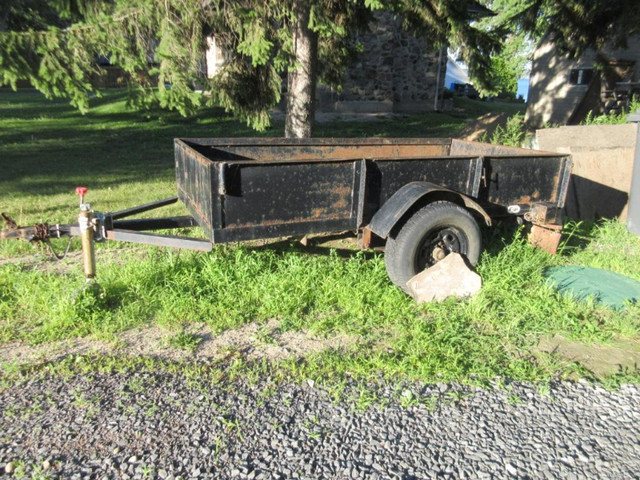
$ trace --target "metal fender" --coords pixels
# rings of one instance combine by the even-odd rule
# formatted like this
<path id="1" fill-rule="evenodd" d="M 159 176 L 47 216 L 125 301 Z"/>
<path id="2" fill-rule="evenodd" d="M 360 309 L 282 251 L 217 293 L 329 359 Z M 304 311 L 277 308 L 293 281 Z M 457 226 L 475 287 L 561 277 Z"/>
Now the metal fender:
<path id="1" fill-rule="evenodd" d="M 373 217 L 367 228 L 377 235 L 382 238 L 387 238 L 393 228 L 401 219 L 408 210 L 418 201 L 424 197 L 431 194 L 440 192 L 454 195 L 464 204 L 466 208 L 473 210 L 480 214 L 484 218 L 487 225 L 491 225 L 491 219 L 485 210 L 476 202 L 467 196 L 442 186 L 427 182 L 412 182 L 402 187 L 390 198 L 386 201 Z"/>

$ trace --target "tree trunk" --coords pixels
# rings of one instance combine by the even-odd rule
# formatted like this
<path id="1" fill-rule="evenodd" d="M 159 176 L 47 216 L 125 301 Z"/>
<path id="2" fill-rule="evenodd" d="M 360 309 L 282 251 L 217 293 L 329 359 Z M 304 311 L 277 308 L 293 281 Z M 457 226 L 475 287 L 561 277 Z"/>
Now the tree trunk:
<path id="1" fill-rule="evenodd" d="M 315 99 L 317 75 L 316 71 L 318 58 L 318 39 L 317 34 L 309 29 L 310 7 L 310 0 L 296 0 L 293 8 L 296 18 L 293 28 L 293 45 L 296 64 L 294 70 L 288 73 L 287 110 L 286 114 L 285 137 L 290 138 L 307 138 L 312 137 L 315 119 Z"/>
<path id="2" fill-rule="evenodd" d="M 1 11 L 0 16 L 0 32 L 6 32 L 7 30 L 7 24 L 8 18 L 10 11 L 10 6 L 7 2 L 7 4 L 5 4 Z"/>

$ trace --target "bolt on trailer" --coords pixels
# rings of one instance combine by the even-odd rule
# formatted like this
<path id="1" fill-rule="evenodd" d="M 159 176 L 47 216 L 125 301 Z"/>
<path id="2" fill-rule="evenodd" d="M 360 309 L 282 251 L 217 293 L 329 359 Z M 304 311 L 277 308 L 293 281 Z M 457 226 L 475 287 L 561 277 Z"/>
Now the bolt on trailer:
<path id="1" fill-rule="evenodd" d="M 77 189 L 82 198 L 78 223 L 66 225 L 39 224 L 33 227 L 19 227 L 3 213 L 8 228 L 0 233 L 0 238 L 22 238 L 47 242 L 51 238 L 81 236 L 85 276 L 89 279 L 96 276 L 94 242 L 114 240 L 208 251 L 212 244 L 324 233 L 351 232 L 357 235 L 361 248 L 369 248 L 377 242 L 385 244 L 385 263 L 391 281 L 405 291 L 408 279 L 454 252 L 464 255 L 472 265 L 476 263 L 481 251 L 480 224 L 491 225 L 494 218 L 513 216 L 531 224 L 530 242 L 554 254 L 560 239 L 562 215 L 571 169 L 571 159 L 567 155 L 451 139 L 383 139 L 179 138 L 174 140 L 177 196 L 111 213 L 94 212 L 84 201 L 85 189 Z M 133 219 L 129 217 L 179 201 L 184 202 L 190 216 Z M 156 234 L 153 230 L 200 226 L 208 238 L 200 239 Z"/>

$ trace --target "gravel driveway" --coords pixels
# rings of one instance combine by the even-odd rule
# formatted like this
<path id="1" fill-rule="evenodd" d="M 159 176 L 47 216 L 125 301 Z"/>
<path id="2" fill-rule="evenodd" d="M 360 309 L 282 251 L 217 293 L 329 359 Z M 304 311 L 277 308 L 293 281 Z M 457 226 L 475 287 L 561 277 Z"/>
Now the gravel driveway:
<path id="1" fill-rule="evenodd" d="M 184 380 L 179 374 L 160 371 L 124 375 L 95 373 L 37 379 L 0 390 L 0 473 L 6 477 L 45 478 L 324 478 L 458 478 L 596 478 L 619 479 L 640 478 L 640 388 L 628 385 L 613 393 L 586 383 L 556 383 L 545 393 L 529 386 L 514 384 L 500 391 L 434 385 L 403 390 L 380 386 L 372 392 L 362 393 L 355 387 L 348 387 L 341 401 L 333 401 L 330 392 L 306 382 L 274 386 L 264 379 L 255 385 L 245 380 L 216 383 Z"/>

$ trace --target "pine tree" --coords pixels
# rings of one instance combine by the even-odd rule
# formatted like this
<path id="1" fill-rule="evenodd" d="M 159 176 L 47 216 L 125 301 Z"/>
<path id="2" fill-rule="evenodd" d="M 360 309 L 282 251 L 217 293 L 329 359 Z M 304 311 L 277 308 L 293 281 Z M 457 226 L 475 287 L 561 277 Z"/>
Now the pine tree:
<path id="1" fill-rule="evenodd" d="M 242 118 L 259 131 L 270 125 L 269 110 L 280 101 L 283 79 L 286 74 L 288 87 L 286 136 L 312 136 L 313 130 L 315 88 L 318 79 L 330 86 L 339 86 L 345 71 L 358 49 L 355 34 L 368 26 L 376 10 L 387 10 L 402 18 L 406 30 L 429 36 L 435 45 L 452 41 L 461 46 L 463 55 L 478 85 L 487 85 L 486 71 L 490 65 L 489 56 L 496 50 L 497 40 L 488 32 L 476 29 L 471 23 L 474 0 L 194 0 L 17 0 L 10 12 L 0 11 L 5 18 L 0 36 L 0 85 L 16 86 L 18 80 L 25 79 L 48 97 L 66 97 L 82 111 L 88 110 L 90 94 L 99 94 L 94 80 L 101 73 L 94 60 L 98 56 L 105 57 L 126 72 L 132 104 L 139 106 L 157 105 L 186 115 L 203 105 L 220 105 Z M 228 60 L 213 79 L 207 79 L 201 66 L 207 38 L 213 35 L 223 49 L 230 53 Z M 36 19 L 27 19 L 29 10 L 39 12 Z M 212 93 L 203 96 L 199 90 Z"/>
<path id="2" fill-rule="evenodd" d="M 524 75 L 534 46 L 531 32 L 524 31 L 518 24 L 513 22 L 514 6 L 521 0 L 490 0 L 488 7 L 496 14 L 482 19 L 478 23 L 478 28 L 495 33 L 502 36 L 501 48 L 491 56 L 491 64 L 486 73 L 488 80 L 488 88 L 475 85 L 481 96 L 498 95 L 504 92 L 516 93 L 518 79 Z"/>
<path id="3" fill-rule="evenodd" d="M 535 40 L 539 40 L 546 35 L 553 37 L 555 43 L 562 51 L 576 57 L 589 48 L 597 50 L 607 47 L 614 48 L 626 48 L 629 36 L 640 33 L 640 6 L 637 0 L 494 0 L 502 19 L 502 27 L 514 32 L 526 32 Z"/>

